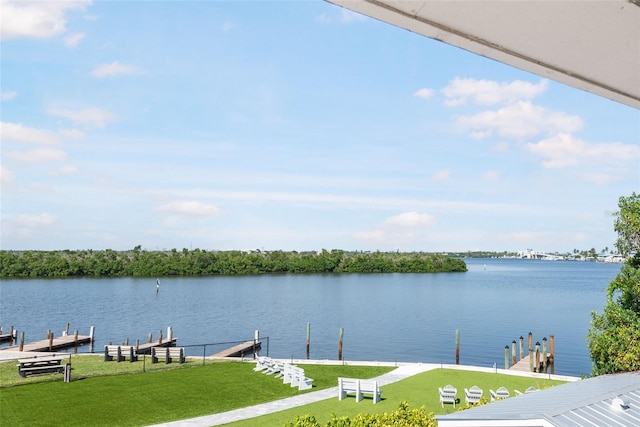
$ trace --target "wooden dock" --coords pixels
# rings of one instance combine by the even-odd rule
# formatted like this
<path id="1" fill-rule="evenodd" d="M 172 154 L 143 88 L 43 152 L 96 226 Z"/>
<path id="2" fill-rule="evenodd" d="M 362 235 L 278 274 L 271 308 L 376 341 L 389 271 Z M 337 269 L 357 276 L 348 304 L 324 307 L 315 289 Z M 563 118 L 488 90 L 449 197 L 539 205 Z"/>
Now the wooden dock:
<path id="1" fill-rule="evenodd" d="M 15 340 L 15 335 L 10 333 L 6 334 L 0 334 L 0 343 L 9 342 L 11 342 Z"/>
<path id="2" fill-rule="evenodd" d="M 232 347 L 217 353 L 212 356 L 213 358 L 236 357 L 242 357 L 248 354 L 253 354 L 261 349 L 261 341 L 250 340 L 236 345 Z"/>
<path id="3" fill-rule="evenodd" d="M 91 343 L 93 337 L 89 336 L 78 336 L 76 341 L 75 335 L 69 335 L 65 336 L 55 337 L 51 340 L 47 339 L 31 343 L 27 343 L 22 346 L 22 351 L 27 352 L 45 352 L 54 351 L 71 348 Z M 0 350 L 16 350 L 20 347 L 14 346 Z"/>
<path id="4" fill-rule="evenodd" d="M 535 354 L 534 357 L 533 365 L 530 364 L 530 356 L 526 356 L 522 359 L 518 361 L 515 365 L 513 365 L 508 369 L 512 370 L 524 372 L 531 372 L 531 366 L 533 366 L 533 372 L 537 372 L 541 373 L 547 371 L 547 366 L 551 365 L 550 359 L 551 355 L 549 352 L 545 358 L 541 353 L 539 360 L 539 365 L 537 368 L 535 361 Z"/>
<path id="5" fill-rule="evenodd" d="M 151 349 L 155 347 L 176 347 L 177 338 L 168 339 L 161 341 L 163 342 L 155 341 L 150 343 L 146 343 L 138 345 L 136 352 L 138 354 L 151 354 Z"/>

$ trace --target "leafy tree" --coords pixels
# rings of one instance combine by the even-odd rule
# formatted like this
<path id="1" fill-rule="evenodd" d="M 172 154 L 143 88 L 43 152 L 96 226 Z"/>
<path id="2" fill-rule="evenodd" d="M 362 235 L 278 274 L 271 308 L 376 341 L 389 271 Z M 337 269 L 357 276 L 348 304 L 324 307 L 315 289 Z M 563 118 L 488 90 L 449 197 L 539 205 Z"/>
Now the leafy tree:
<path id="1" fill-rule="evenodd" d="M 593 311 L 591 326 L 587 338 L 593 364 L 593 374 L 598 375 L 619 372 L 634 371 L 640 369 L 640 196 L 634 192 L 631 196 L 619 198 L 619 210 L 615 215 L 615 224 L 614 228 L 618 235 L 616 246 L 620 253 L 628 257 L 627 261 L 617 276 L 609 285 L 607 292 L 607 304 L 602 315 Z"/>

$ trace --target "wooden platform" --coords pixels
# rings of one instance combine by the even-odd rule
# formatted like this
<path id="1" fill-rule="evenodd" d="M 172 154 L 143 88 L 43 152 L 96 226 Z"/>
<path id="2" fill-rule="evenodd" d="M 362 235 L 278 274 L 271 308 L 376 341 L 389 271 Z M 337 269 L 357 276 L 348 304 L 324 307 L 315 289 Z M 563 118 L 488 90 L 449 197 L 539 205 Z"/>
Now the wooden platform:
<path id="1" fill-rule="evenodd" d="M 14 340 L 15 340 L 15 336 L 9 333 L 7 334 L 0 334 L 0 343 L 3 342 L 10 342 Z"/>
<path id="2" fill-rule="evenodd" d="M 512 370 L 524 372 L 530 372 L 530 366 L 529 357 L 527 354 L 523 359 L 519 360 L 516 364 L 511 366 L 509 369 Z M 533 367 L 535 372 L 544 372 L 543 364 L 545 359 L 544 355 L 540 354 L 540 362 L 541 366 L 540 369 L 536 369 L 535 362 L 535 353 L 532 359 L 534 359 L 533 363 Z M 547 354 L 546 360 L 549 360 L 551 354 Z"/>
<path id="3" fill-rule="evenodd" d="M 217 353 L 211 356 L 215 358 L 232 357 L 243 357 L 244 355 L 251 354 L 260 350 L 261 346 L 261 342 L 259 341 L 256 342 L 252 340 L 237 345 L 230 348 Z"/>
<path id="4" fill-rule="evenodd" d="M 176 345 L 177 338 L 173 338 L 171 339 L 163 340 L 162 343 L 155 341 L 151 343 L 145 343 L 139 345 L 136 351 L 137 354 L 151 354 L 151 349 L 158 347 L 175 347 Z"/>
<path id="5" fill-rule="evenodd" d="M 79 336 L 76 342 L 74 334 L 66 336 L 54 337 L 50 345 L 50 341 L 47 339 L 31 343 L 27 343 L 23 345 L 23 352 L 45 352 L 71 348 L 82 345 L 91 343 L 91 336 Z M 14 346 L 6 348 L 0 350 L 16 350 L 20 347 Z"/>

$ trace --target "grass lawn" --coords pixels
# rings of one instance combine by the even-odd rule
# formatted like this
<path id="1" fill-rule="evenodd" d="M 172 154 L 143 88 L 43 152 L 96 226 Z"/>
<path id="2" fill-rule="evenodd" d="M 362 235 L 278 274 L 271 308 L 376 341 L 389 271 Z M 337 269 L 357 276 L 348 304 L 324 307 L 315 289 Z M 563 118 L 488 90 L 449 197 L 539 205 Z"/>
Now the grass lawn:
<path id="1" fill-rule="evenodd" d="M 522 391 L 531 386 L 541 389 L 561 384 L 564 382 L 537 379 L 499 374 L 457 370 L 435 369 L 386 386 L 382 387 L 382 401 L 374 405 L 371 399 L 367 398 L 359 403 L 351 396 L 341 401 L 335 398 L 248 420 L 227 424 L 231 427 L 265 426 L 282 427 L 285 423 L 294 421 L 296 416 L 308 414 L 314 415 L 320 423 L 325 423 L 330 419 L 330 414 L 334 413 L 338 416 L 354 416 L 360 413 L 379 413 L 392 411 L 397 409 L 401 401 L 407 401 L 412 409 L 424 406 L 428 412 L 439 414 L 451 413 L 459 407 L 465 407 L 464 394 L 464 387 L 469 388 L 474 385 L 481 387 L 484 391 L 483 397 L 490 401 L 489 389 L 495 390 L 502 386 L 507 387 L 513 396 L 514 388 Z M 457 388 L 461 404 L 454 409 L 451 405 L 446 405 L 443 410 L 439 401 L 438 388 L 450 384 Z"/>
<path id="2" fill-rule="evenodd" d="M 101 356 L 72 356 L 72 381 L 64 384 L 61 374 L 35 376 L 25 379 L 18 376 L 15 361 L 0 364 L 0 411 L 2 415 L 2 425 L 28 426 L 132 426 L 145 425 L 217 413 L 335 386 L 339 376 L 371 378 L 392 370 L 388 367 L 342 366 L 326 366 L 304 365 L 305 373 L 315 381 L 313 389 L 302 392 L 283 384 L 280 380 L 253 371 L 254 363 L 223 362 L 209 363 L 203 366 L 201 361 L 167 365 L 138 362 L 103 362 Z M 146 372 L 142 373 L 143 365 Z"/>

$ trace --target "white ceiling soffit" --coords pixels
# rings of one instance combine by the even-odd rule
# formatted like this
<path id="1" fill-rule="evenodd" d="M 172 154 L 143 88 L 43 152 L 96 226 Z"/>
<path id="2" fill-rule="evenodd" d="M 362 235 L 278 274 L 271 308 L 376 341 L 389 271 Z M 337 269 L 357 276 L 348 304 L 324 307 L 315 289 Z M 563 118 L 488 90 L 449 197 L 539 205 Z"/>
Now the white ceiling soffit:
<path id="1" fill-rule="evenodd" d="M 327 0 L 354 11 L 518 68 L 616 101 L 640 110 L 640 0 L 429 0 L 425 1 L 361 0 Z"/>

